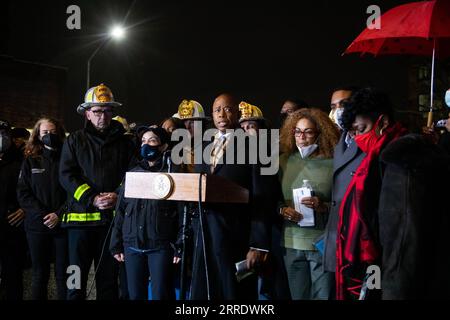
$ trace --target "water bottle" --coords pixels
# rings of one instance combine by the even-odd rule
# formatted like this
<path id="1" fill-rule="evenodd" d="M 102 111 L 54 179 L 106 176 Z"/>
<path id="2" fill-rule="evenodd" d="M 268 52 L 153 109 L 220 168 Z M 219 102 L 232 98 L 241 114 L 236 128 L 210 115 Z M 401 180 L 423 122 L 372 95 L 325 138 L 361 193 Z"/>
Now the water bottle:
<path id="1" fill-rule="evenodd" d="M 315 214 L 314 209 L 306 207 L 305 205 L 301 205 L 301 212 L 303 215 L 303 219 L 299 222 L 300 226 L 309 227 L 314 227 L 315 225 Z M 303 180 L 303 184 L 301 190 L 303 197 L 310 196 L 314 196 L 314 192 L 309 180 L 304 179 L 306 180 Z"/>
<path id="2" fill-rule="evenodd" d="M 309 180 L 304 179 L 303 182 L 302 188 L 306 188 L 310 190 L 311 194 L 311 198 L 312 197 L 314 196 L 314 192 Z"/>
<path id="3" fill-rule="evenodd" d="M 309 181 L 309 180 L 304 179 L 303 182 L 302 188 L 306 188 L 310 190 L 313 197 L 313 189 Z"/>

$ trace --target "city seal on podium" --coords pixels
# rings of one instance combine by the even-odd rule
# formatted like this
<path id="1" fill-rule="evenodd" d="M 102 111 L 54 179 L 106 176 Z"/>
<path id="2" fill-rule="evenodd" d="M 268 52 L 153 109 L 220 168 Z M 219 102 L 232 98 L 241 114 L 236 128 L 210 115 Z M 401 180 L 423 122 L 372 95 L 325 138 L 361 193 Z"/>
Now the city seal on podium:
<path id="1" fill-rule="evenodd" d="M 153 180 L 152 187 L 152 193 L 158 198 L 162 200 L 167 199 L 172 194 L 174 185 L 174 182 L 171 176 L 167 174 L 162 173 L 157 175 L 156 175 Z"/>

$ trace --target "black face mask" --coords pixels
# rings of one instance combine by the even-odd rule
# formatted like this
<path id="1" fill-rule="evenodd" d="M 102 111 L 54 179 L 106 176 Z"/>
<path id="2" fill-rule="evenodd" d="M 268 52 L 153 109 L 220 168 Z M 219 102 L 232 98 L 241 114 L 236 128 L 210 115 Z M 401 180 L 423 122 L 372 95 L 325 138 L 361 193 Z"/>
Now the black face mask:
<path id="1" fill-rule="evenodd" d="M 62 145 L 62 141 L 61 140 L 57 134 L 50 133 L 43 136 L 42 137 L 42 141 L 44 144 L 45 145 L 53 150 L 57 150 L 61 149 Z"/>
<path id="2" fill-rule="evenodd" d="M 156 146 L 151 146 L 147 144 L 144 144 L 141 148 L 141 155 L 145 160 L 150 161 L 152 162 L 156 160 L 161 156 L 161 152 L 159 150 L 160 145 Z"/>

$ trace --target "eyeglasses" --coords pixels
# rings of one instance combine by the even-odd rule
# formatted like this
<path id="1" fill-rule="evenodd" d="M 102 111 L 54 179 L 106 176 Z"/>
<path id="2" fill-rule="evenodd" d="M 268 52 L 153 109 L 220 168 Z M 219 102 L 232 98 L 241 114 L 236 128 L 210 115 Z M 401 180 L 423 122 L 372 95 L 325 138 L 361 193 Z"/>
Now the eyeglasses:
<path id="1" fill-rule="evenodd" d="M 110 109 L 99 109 L 95 110 L 89 110 L 97 117 L 101 117 L 104 113 L 105 117 L 107 115 L 109 115 L 107 116 L 112 115 L 113 111 Z"/>
<path id="2" fill-rule="evenodd" d="M 314 137 L 317 133 L 317 131 L 313 129 L 308 128 L 302 131 L 300 128 L 296 128 L 292 130 L 295 137 L 300 137 L 303 135 L 304 135 L 309 138 Z"/>

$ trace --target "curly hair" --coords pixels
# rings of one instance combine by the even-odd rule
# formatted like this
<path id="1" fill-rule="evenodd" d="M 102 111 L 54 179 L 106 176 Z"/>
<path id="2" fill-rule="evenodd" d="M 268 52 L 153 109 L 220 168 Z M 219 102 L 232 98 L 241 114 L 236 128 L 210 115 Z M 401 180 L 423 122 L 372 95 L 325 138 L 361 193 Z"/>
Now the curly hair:
<path id="1" fill-rule="evenodd" d="M 56 133 L 61 140 L 64 141 L 66 136 L 65 135 L 66 132 L 62 124 L 58 121 L 54 119 L 50 118 L 44 118 L 39 119 L 35 124 L 29 139 L 26 144 L 25 151 L 25 157 L 31 157 L 35 158 L 40 156 L 44 147 L 43 143 L 40 139 L 40 127 L 43 122 L 49 122 L 55 125 L 56 129 Z"/>
<path id="2" fill-rule="evenodd" d="M 387 94 L 371 87 L 365 87 L 355 92 L 344 104 L 344 111 L 342 115 L 342 124 L 346 130 L 352 130 L 353 124 L 357 115 L 369 117 L 374 123 L 380 115 L 387 115 L 391 121 L 393 118 L 393 109 L 391 103 Z"/>
<path id="3" fill-rule="evenodd" d="M 318 155 L 327 158 L 332 158 L 334 149 L 339 139 L 340 134 L 334 123 L 330 119 L 326 113 L 316 108 L 312 108 L 308 109 L 304 108 L 296 111 L 289 115 L 281 129 L 280 138 L 280 148 L 282 152 L 290 154 L 295 152 L 297 149 L 295 139 L 293 132 L 299 120 L 306 118 L 314 124 L 319 132 L 318 141 Z"/>

